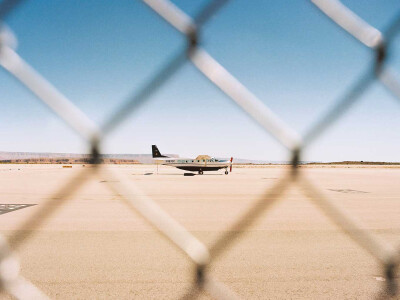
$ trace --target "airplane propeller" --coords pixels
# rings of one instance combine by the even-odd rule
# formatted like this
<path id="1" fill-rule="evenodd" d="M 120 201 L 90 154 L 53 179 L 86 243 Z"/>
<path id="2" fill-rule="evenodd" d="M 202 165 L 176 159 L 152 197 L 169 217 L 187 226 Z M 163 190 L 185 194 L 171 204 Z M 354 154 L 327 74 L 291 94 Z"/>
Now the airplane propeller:
<path id="1" fill-rule="evenodd" d="M 231 157 L 230 162 L 230 172 L 232 172 L 232 167 L 233 157 Z"/>

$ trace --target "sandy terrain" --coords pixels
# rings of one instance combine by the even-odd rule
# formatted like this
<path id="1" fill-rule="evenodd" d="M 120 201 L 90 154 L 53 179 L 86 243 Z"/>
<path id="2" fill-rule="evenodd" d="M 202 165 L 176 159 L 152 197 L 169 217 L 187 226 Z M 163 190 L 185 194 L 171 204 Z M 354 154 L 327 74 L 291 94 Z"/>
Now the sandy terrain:
<path id="1" fill-rule="evenodd" d="M 18 249 L 23 275 L 34 283 L 53 299 L 120 299 L 133 298 L 156 299 L 174 299 L 184 294 L 190 286 L 194 273 L 194 264 L 137 214 L 126 208 L 119 196 L 112 193 L 103 178 L 94 176 L 88 179 L 84 186 L 68 197 L 68 202 L 43 223 Z M 383 271 L 374 259 L 344 234 L 304 196 L 299 188 L 292 186 L 279 201 L 261 216 L 212 266 L 212 274 L 245 299 L 371 299 L 385 282 L 379 281 Z M 157 175 L 155 165 L 126 165 L 122 166 L 109 166 L 127 177 L 152 198 L 166 211 L 208 246 L 229 229 L 232 223 L 260 198 L 267 188 L 273 186 L 288 168 L 282 167 L 252 168 L 243 167 L 236 168 L 227 176 L 221 172 L 211 172 L 201 176 L 185 177 L 182 170 L 161 166 Z M 392 245 L 398 245 L 400 238 L 400 168 L 358 167 L 314 167 L 301 170 L 340 206 L 378 237 Z M 0 215 L 0 230 L 10 238 L 30 216 L 38 212 L 60 187 L 83 168 L 79 164 L 67 169 L 59 165 L 0 165 L 0 204 L 37 204 L 37 205 Z M 24 228 L 27 235 L 32 228 Z"/>

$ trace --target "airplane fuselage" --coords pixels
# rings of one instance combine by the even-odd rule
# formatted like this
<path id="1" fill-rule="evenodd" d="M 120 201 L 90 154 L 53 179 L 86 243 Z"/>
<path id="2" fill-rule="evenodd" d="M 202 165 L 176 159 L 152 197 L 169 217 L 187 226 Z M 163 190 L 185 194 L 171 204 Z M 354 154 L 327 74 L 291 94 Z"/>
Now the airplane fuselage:
<path id="1" fill-rule="evenodd" d="M 161 159 L 157 159 L 157 161 L 164 165 L 172 166 L 182 170 L 191 171 L 216 171 L 224 168 L 228 168 L 230 164 L 230 160 L 207 159 L 199 159 L 201 160 L 186 158 L 165 158 Z"/>

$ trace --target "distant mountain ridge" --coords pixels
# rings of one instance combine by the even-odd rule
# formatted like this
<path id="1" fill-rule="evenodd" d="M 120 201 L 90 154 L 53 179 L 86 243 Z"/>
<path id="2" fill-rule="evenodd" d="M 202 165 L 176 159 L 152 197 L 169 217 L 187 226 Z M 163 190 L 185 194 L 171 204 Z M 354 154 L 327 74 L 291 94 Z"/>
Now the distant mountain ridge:
<path id="1" fill-rule="evenodd" d="M 89 159 L 91 154 L 62 153 L 32 152 L 0 152 L 0 161 L 30 159 L 34 160 L 41 159 Z M 100 158 L 107 159 L 131 160 L 135 160 L 143 164 L 151 164 L 155 162 L 151 154 L 102 154 Z M 288 164 L 288 161 L 274 161 L 252 160 L 246 159 L 234 158 L 234 163 L 243 164 Z M 177 154 L 165 154 L 166 156 L 178 158 L 180 156 Z"/>
<path id="2" fill-rule="evenodd" d="M 0 163 L 10 160 L 22 160 L 31 159 L 33 163 L 39 163 L 34 160 L 47 159 L 53 161 L 56 159 L 60 160 L 64 159 L 65 161 L 70 160 L 80 160 L 84 161 L 90 159 L 90 154 L 64 153 L 30 152 L 10 152 L 0 151 Z M 111 160 L 118 160 L 121 164 L 128 161 L 145 164 L 153 164 L 154 160 L 151 154 L 101 154 L 101 158 L 106 162 L 111 162 Z M 352 164 L 377 165 L 400 164 L 400 162 L 383 162 L 361 161 L 324 162 L 306 161 L 301 161 L 300 164 L 323 164 L 330 165 L 339 164 L 343 165 Z M 271 164 L 275 165 L 284 164 L 290 164 L 290 161 L 275 161 L 255 160 L 236 158 L 233 159 L 234 164 Z M 165 154 L 166 156 L 178 158 L 179 154 Z M 217 157 L 221 159 L 231 159 L 229 158 Z"/>
<path id="3" fill-rule="evenodd" d="M 0 161 L 13 160 L 21 160 L 30 159 L 34 160 L 41 159 L 87 159 L 91 158 L 90 154 L 63 153 L 51 153 L 29 152 L 0 152 Z M 144 164 L 150 164 L 154 162 L 151 154 L 101 154 L 101 158 L 104 159 L 132 160 L 134 160 Z M 171 157 L 179 157 L 179 155 L 175 154 L 165 154 Z"/>

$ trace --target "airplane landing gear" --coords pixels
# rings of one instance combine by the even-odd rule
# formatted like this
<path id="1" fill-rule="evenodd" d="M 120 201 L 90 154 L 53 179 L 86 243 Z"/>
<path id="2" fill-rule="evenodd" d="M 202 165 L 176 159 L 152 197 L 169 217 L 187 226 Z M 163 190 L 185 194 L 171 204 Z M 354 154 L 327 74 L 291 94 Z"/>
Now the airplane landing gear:
<path id="1" fill-rule="evenodd" d="M 225 175 L 228 175 L 228 171 L 226 169 L 225 171 Z"/>
<path id="2" fill-rule="evenodd" d="M 201 170 L 200 169 L 198 173 L 200 174 L 198 175 L 203 175 L 203 171 Z"/>

